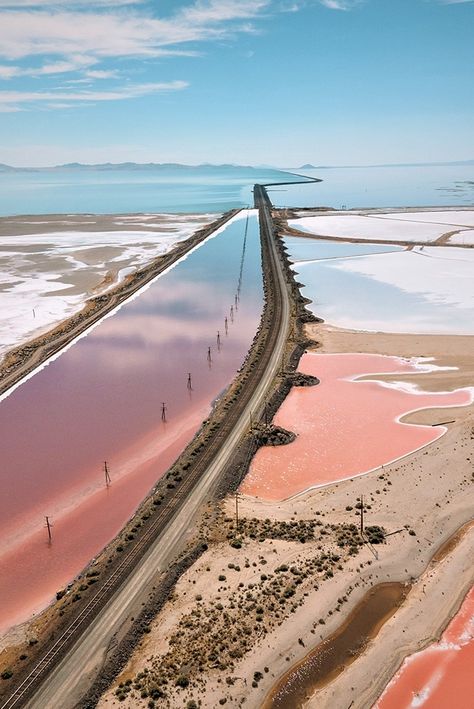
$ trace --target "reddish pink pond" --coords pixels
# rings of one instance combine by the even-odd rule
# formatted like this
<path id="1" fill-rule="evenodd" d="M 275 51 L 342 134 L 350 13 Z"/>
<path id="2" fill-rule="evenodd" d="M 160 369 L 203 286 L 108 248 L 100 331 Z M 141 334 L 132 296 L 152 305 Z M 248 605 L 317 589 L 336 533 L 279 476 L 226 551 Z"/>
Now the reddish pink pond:
<path id="1" fill-rule="evenodd" d="M 318 486 L 364 473 L 405 455 L 433 441 L 443 433 L 442 427 L 417 426 L 400 423 L 398 419 L 412 410 L 470 404 L 471 391 L 461 390 L 450 393 L 416 393 L 407 389 L 384 386 L 378 381 L 354 381 L 358 376 L 400 372 L 400 378 L 409 383 L 409 373 L 420 372 L 414 363 L 394 357 L 358 354 L 328 354 L 306 353 L 301 360 L 300 371 L 320 378 L 319 386 L 293 388 L 275 417 L 275 423 L 296 433 L 297 440 L 286 446 L 261 448 L 253 460 L 250 471 L 240 488 L 243 493 L 271 500 L 285 499 L 314 486 Z"/>
<path id="2" fill-rule="evenodd" d="M 376 709 L 411 709 L 415 707 L 424 707 L 424 709 L 445 709 L 451 707 L 458 709 L 472 709 L 474 693 L 474 587 L 467 596 L 459 612 L 448 626 L 440 642 L 432 645 L 425 650 L 406 659 L 401 668 L 376 704 Z"/>
<path id="3" fill-rule="evenodd" d="M 232 222 L 223 233 L 209 241 L 112 316 L 0 402 L 0 436 L 2 452 L 0 464 L 0 536 L 0 631 L 22 620 L 44 606 L 113 537 L 188 442 L 208 414 L 213 400 L 225 389 L 241 365 L 258 326 L 262 301 L 258 224 L 254 217 L 250 218 L 239 306 L 235 311 L 235 294 L 240 275 L 245 219 Z M 50 515 L 53 525 L 53 545 L 47 543 L 44 515 Z M 113 484 L 106 490 L 102 461 L 107 459 Z M 162 401 L 167 405 L 167 423 L 161 421 Z M 192 392 L 187 387 L 188 371 L 192 373 Z M 221 347 L 217 348 L 217 330 L 221 335 Z M 212 352 L 212 363 L 208 362 L 208 346 Z M 225 331 L 225 316 L 228 320 L 228 335 Z M 234 309 L 234 320 L 230 316 L 231 305 Z"/>

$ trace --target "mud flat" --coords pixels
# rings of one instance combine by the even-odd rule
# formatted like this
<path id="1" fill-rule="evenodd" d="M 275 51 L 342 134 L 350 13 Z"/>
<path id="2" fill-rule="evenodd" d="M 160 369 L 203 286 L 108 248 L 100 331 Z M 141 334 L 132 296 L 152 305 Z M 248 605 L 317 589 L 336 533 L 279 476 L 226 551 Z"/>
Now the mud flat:
<path id="1" fill-rule="evenodd" d="M 363 654 L 329 685 L 318 692 L 304 705 L 309 708 L 338 706 L 349 697 L 359 709 L 375 704 L 376 709 L 404 709 L 411 706 L 424 705 L 437 709 L 446 706 L 456 693 L 456 707 L 466 708 L 472 705 L 472 678 L 467 670 L 472 660 L 472 619 L 474 574 L 470 560 L 474 551 L 474 531 L 472 527 L 446 556 L 437 562 L 433 561 L 415 583 L 406 601 L 380 630 L 376 642 L 368 646 Z M 402 662 L 401 668 L 384 691 L 384 685 Z M 381 698 L 376 697 L 383 691 Z M 404 661 L 405 655 L 411 655 Z"/>
<path id="2" fill-rule="evenodd" d="M 375 638 L 380 628 L 396 611 L 400 604 L 404 602 L 409 591 L 409 584 L 382 584 L 371 589 L 349 615 L 339 629 L 306 657 L 302 662 L 287 673 L 265 702 L 262 709 L 301 709 L 316 691 L 332 681 L 354 661 L 367 643 Z"/>

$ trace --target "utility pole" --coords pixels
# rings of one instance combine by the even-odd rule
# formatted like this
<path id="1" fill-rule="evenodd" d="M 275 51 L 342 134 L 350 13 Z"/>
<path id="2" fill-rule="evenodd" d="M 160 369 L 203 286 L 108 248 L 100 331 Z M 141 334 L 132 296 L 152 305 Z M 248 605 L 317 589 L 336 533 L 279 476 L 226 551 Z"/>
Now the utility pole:
<path id="1" fill-rule="evenodd" d="M 238 489 L 235 494 L 235 515 L 236 519 L 235 523 L 236 527 L 236 531 L 238 534 L 239 522 L 239 494 Z"/>
<path id="2" fill-rule="evenodd" d="M 107 461 L 104 461 L 104 465 L 105 483 L 107 488 L 110 486 L 111 482 L 111 480 L 107 463 Z"/>
<path id="3" fill-rule="evenodd" d="M 52 526 L 49 520 L 49 516 L 45 516 L 47 530 L 48 532 L 48 541 L 50 545 L 52 541 L 52 537 L 51 528 Z"/>
<path id="4" fill-rule="evenodd" d="M 364 530 L 364 506 L 363 495 L 361 495 L 360 502 L 361 500 L 360 519 L 360 532 L 361 536 L 363 536 Z"/>
<path id="5" fill-rule="evenodd" d="M 162 406 L 161 418 L 163 422 L 166 422 L 166 412 L 167 408 L 165 402 L 164 403 L 163 401 Z"/>
<path id="6" fill-rule="evenodd" d="M 227 336 L 228 332 L 228 319 L 226 315 L 225 320 L 225 333 Z"/>
<path id="7" fill-rule="evenodd" d="M 212 361 L 211 351 L 211 347 L 209 346 L 208 348 L 207 359 L 210 364 Z"/>
<path id="8" fill-rule="evenodd" d="M 192 380 L 191 373 L 188 373 L 187 387 L 191 392 L 192 388 Z"/>
<path id="9" fill-rule="evenodd" d="M 221 341 L 220 332 L 219 330 L 217 333 L 217 345 L 219 351 L 220 349 Z"/>
<path id="10" fill-rule="evenodd" d="M 234 320 L 234 308 L 232 305 L 230 309 L 230 314 L 231 322 L 235 321 Z"/>

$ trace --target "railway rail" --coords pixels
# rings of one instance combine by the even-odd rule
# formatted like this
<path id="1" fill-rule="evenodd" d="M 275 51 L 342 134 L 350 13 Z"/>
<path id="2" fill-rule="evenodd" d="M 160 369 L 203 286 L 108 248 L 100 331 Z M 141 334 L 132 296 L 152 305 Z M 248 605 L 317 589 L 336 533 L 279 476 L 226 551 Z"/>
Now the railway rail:
<path id="1" fill-rule="evenodd" d="M 256 358 L 249 357 L 242 371 L 246 373 L 240 392 L 209 441 L 195 457 L 195 461 L 172 497 L 162 505 L 134 545 L 96 593 L 61 634 L 45 651 L 34 667 L 2 704 L 1 709 L 60 707 L 64 709 L 75 706 L 85 683 L 91 681 L 91 672 L 85 668 L 91 657 L 96 657 L 95 674 L 100 667 L 105 651 L 121 623 L 125 622 L 130 605 L 136 601 L 137 593 L 145 597 L 161 564 L 165 565 L 171 549 L 181 541 L 190 522 L 204 500 L 209 498 L 218 483 L 223 470 L 229 465 L 242 437 L 248 429 L 250 415 L 259 416 L 263 411 L 266 396 L 280 367 L 281 355 L 286 344 L 290 318 L 288 290 L 273 236 L 273 223 L 271 215 L 271 204 L 264 186 L 255 185 L 254 192 L 255 205 L 259 211 L 260 231 L 266 296 L 260 331 L 252 348 L 259 350 Z"/>

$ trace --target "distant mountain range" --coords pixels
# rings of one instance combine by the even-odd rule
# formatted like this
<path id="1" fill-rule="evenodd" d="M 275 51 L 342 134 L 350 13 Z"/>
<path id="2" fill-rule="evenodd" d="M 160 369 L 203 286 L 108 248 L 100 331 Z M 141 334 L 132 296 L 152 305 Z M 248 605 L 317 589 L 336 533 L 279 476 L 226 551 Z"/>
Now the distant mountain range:
<path id="1" fill-rule="evenodd" d="M 265 169 L 275 171 L 279 168 L 246 166 L 231 164 L 214 164 L 206 163 L 198 165 L 189 165 L 177 163 L 145 163 L 125 162 L 123 163 L 85 164 L 77 163 L 71 163 L 49 167 L 14 167 L 0 163 L 0 172 L 26 172 L 73 170 L 93 170 L 100 171 L 135 170 L 139 171 L 148 170 L 171 170 L 178 171 L 182 170 L 191 171 L 221 171 L 225 170 L 232 171 L 238 170 L 255 171 Z"/>
<path id="2" fill-rule="evenodd" d="M 73 170 L 118 171 L 122 170 L 135 171 L 161 170 L 166 171 L 197 171 L 201 172 L 228 171 L 239 171 L 243 170 L 252 172 L 265 170 L 274 171 L 297 172 L 307 170 L 319 170 L 343 168 L 382 168 L 401 167 L 474 166 L 474 159 L 464 161 L 407 163 L 393 163 L 369 165 L 315 165 L 308 163 L 296 168 L 282 168 L 266 165 L 254 166 L 230 164 L 217 164 L 205 163 L 197 165 L 190 165 L 178 163 L 142 163 L 128 162 L 118 163 L 84 164 L 75 162 L 51 167 L 15 167 L 0 163 L 0 173 L 27 172 L 45 172 L 67 170 Z"/>

